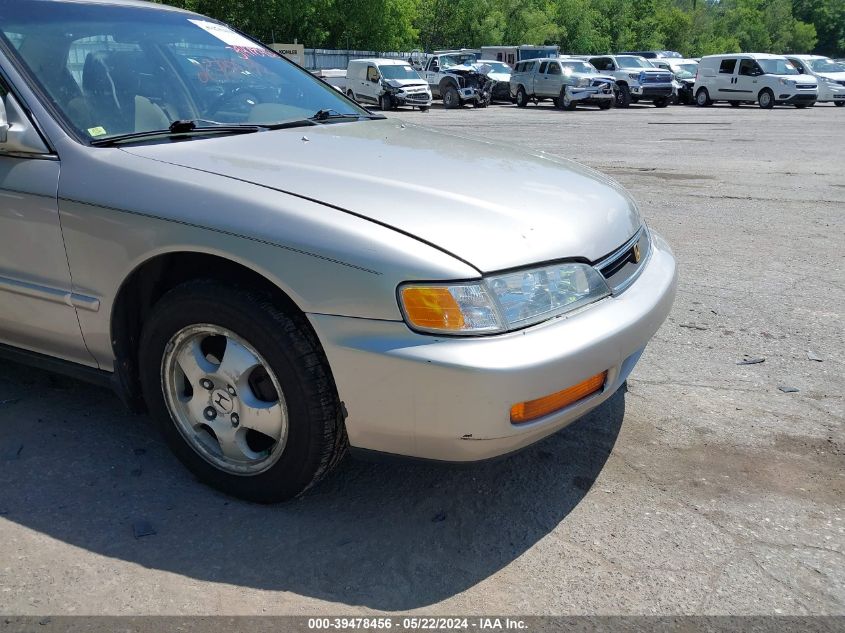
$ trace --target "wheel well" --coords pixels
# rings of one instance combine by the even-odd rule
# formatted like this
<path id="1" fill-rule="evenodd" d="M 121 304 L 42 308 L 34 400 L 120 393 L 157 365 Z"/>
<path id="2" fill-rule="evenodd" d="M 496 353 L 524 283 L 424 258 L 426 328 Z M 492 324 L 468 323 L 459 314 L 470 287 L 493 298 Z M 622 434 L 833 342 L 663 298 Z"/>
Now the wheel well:
<path id="1" fill-rule="evenodd" d="M 459 87 L 457 81 L 453 78 L 448 77 L 440 80 L 439 86 L 441 94 L 445 92 L 446 88 L 451 87 L 458 89 Z"/>
<path id="2" fill-rule="evenodd" d="M 143 325 L 157 301 L 167 292 L 178 285 L 191 280 L 209 278 L 268 294 L 280 307 L 302 313 L 286 293 L 264 276 L 245 266 L 222 257 L 203 253 L 180 252 L 160 255 L 146 261 L 132 272 L 122 285 L 116 297 L 111 314 L 111 340 L 115 359 L 115 376 L 120 395 L 132 410 L 140 412 L 145 410 L 140 390 L 137 351 Z"/>
<path id="3" fill-rule="evenodd" d="M 627 81 L 621 80 L 617 80 L 619 81 L 616 81 L 617 86 L 621 87 L 623 86 L 627 87 L 629 86 Z"/>

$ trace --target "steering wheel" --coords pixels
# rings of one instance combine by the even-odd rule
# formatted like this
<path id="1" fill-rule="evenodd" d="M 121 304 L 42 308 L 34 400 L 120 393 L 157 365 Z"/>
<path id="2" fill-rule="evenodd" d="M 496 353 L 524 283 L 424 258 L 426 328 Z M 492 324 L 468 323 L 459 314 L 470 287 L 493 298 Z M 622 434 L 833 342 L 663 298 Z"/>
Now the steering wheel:
<path id="1" fill-rule="evenodd" d="M 236 87 L 227 89 L 211 103 L 206 112 L 206 116 L 212 118 L 226 108 L 232 114 L 248 114 L 255 105 L 263 101 L 258 96 L 258 91 L 266 91 L 265 87 L 257 90 L 251 86 L 238 86 Z"/>

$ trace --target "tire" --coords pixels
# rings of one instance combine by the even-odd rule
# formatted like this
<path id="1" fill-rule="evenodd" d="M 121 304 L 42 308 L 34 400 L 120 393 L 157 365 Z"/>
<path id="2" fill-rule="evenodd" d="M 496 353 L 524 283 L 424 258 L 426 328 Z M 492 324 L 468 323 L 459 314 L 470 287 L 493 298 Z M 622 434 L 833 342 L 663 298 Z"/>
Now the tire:
<path id="1" fill-rule="evenodd" d="M 341 461 L 348 444 L 341 407 L 328 363 L 318 341 L 303 315 L 281 308 L 269 296 L 207 279 L 184 283 L 166 293 L 153 308 L 144 325 L 139 346 L 139 364 L 142 392 L 152 417 L 176 456 L 203 482 L 233 496 L 260 503 L 278 502 L 296 497 L 315 484 Z"/>
<path id="2" fill-rule="evenodd" d="M 841 107 L 845 106 L 845 101 L 837 101 L 833 104 L 837 107 Z"/>
<path id="3" fill-rule="evenodd" d="M 528 105 L 528 97 L 526 93 L 524 87 L 520 86 L 517 91 L 516 96 L 516 106 L 523 108 Z"/>
<path id="4" fill-rule="evenodd" d="M 419 110 L 424 113 L 429 111 L 429 106 L 419 106 Z"/>
<path id="5" fill-rule="evenodd" d="M 700 88 L 695 97 L 696 105 L 700 107 L 704 107 L 711 106 L 713 102 L 712 101 L 709 96 L 709 91 L 705 88 Z"/>
<path id="6" fill-rule="evenodd" d="M 809 104 L 795 104 L 796 109 L 803 109 L 807 108 Z"/>
<path id="7" fill-rule="evenodd" d="M 388 94 L 384 94 L 379 97 L 379 108 L 383 111 L 389 111 L 394 109 L 394 101 L 392 97 Z"/>
<path id="8" fill-rule="evenodd" d="M 655 99 L 653 102 L 654 106 L 658 108 L 666 108 L 669 104 L 669 99 L 667 98 L 658 98 L 660 99 Z"/>
<path id="9" fill-rule="evenodd" d="M 612 108 L 614 104 L 614 100 L 602 100 L 599 104 L 599 108 L 602 110 L 608 110 Z"/>
<path id="10" fill-rule="evenodd" d="M 443 91 L 443 104 L 446 109 L 454 109 L 460 107 L 460 97 L 456 88 L 451 85 L 447 85 Z"/>
<path id="11" fill-rule="evenodd" d="M 560 104 L 560 108 L 567 111 L 575 111 L 577 108 L 577 102 L 572 100 L 566 92 L 566 88 L 564 87 L 561 92 L 560 96 L 558 97 L 558 101 Z"/>
<path id="12" fill-rule="evenodd" d="M 741 102 L 737 101 L 729 101 L 730 106 L 733 107 L 739 107 L 741 106 Z"/>
<path id="13" fill-rule="evenodd" d="M 758 95 L 758 104 L 761 109 L 772 109 L 775 104 L 775 100 L 774 95 L 770 89 L 764 88 Z"/>
<path id="14" fill-rule="evenodd" d="M 630 89 L 627 85 L 619 85 L 617 87 L 615 104 L 617 108 L 625 108 L 629 107 L 632 101 Z"/>

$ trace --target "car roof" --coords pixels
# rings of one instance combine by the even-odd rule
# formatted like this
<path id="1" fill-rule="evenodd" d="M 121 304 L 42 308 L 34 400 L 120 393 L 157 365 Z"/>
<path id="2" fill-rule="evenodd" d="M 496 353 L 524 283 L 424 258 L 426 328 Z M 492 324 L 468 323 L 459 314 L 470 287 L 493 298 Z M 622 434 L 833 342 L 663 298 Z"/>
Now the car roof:
<path id="1" fill-rule="evenodd" d="M 195 14 L 195 12 L 190 11 L 164 4 L 153 3 L 146 0 L 44 0 L 45 2 L 57 4 L 80 4 L 93 5 L 122 6 L 134 8 L 143 8 L 153 10 L 161 10 L 188 13 L 189 14 Z"/>
<path id="2" fill-rule="evenodd" d="M 748 53 L 741 53 L 725 54 L 711 55 L 702 57 L 702 60 L 709 59 L 736 59 L 744 57 L 748 57 L 754 59 L 784 59 L 783 55 L 764 53 L 754 53 L 750 52 Z"/>
<path id="3" fill-rule="evenodd" d="M 829 59 L 831 58 L 824 56 L 820 55 L 804 54 L 788 54 L 785 56 L 789 57 L 804 60 Z"/>

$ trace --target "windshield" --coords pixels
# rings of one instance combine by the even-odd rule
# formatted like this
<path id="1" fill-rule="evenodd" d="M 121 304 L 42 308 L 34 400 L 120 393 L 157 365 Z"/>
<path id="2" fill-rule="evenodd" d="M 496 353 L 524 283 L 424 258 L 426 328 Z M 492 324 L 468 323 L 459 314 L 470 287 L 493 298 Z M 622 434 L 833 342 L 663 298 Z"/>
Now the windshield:
<path id="1" fill-rule="evenodd" d="M 404 80 L 406 79 L 417 80 L 421 79 L 417 72 L 409 65 L 405 64 L 400 65 L 380 65 L 379 69 L 382 75 L 385 79 Z"/>
<path id="2" fill-rule="evenodd" d="M 653 65 L 644 58 L 633 56 L 618 56 L 617 61 L 620 68 L 653 68 Z"/>
<path id="3" fill-rule="evenodd" d="M 565 71 L 588 74 L 594 74 L 598 72 L 591 64 L 581 61 L 562 61 L 561 64 Z"/>
<path id="4" fill-rule="evenodd" d="M 796 68 L 787 59 L 778 59 L 756 59 L 757 62 L 763 70 L 765 74 L 780 75 L 796 75 L 800 74 Z"/>
<path id="5" fill-rule="evenodd" d="M 65 121 L 83 138 L 100 141 L 121 135 L 166 130 L 174 120 L 193 120 L 204 126 L 218 124 L 271 125 L 310 117 L 320 110 L 364 116 L 369 114 L 326 85 L 272 51 L 221 24 L 194 14 L 159 9 L 91 4 L 49 2 L 42 0 L 5 0 L 0 6 L 0 29 L 8 46 L 7 34 L 15 34 L 17 41 L 12 49 Z"/>
<path id="6" fill-rule="evenodd" d="M 835 62 L 830 59 L 817 59 L 806 62 L 815 72 L 829 73 L 838 72 L 845 72 L 845 65 Z"/>
<path id="7" fill-rule="evenodd" d="M 693 77 L 697 74 L 698 64 L 694 63 L 690 63 L 686 64 L 672 64 L 671 67 L 673 71 L 679 79 L 684 79 Z"/>
<path id="8" fill-rule="evenodd" d="M 440 66 L 444 68 L 467 64 L 473 64 L 477 62 L 475 55 L 471 54 L 454 54 L 450 55 L 444 55 L 440 57 Z"/>

